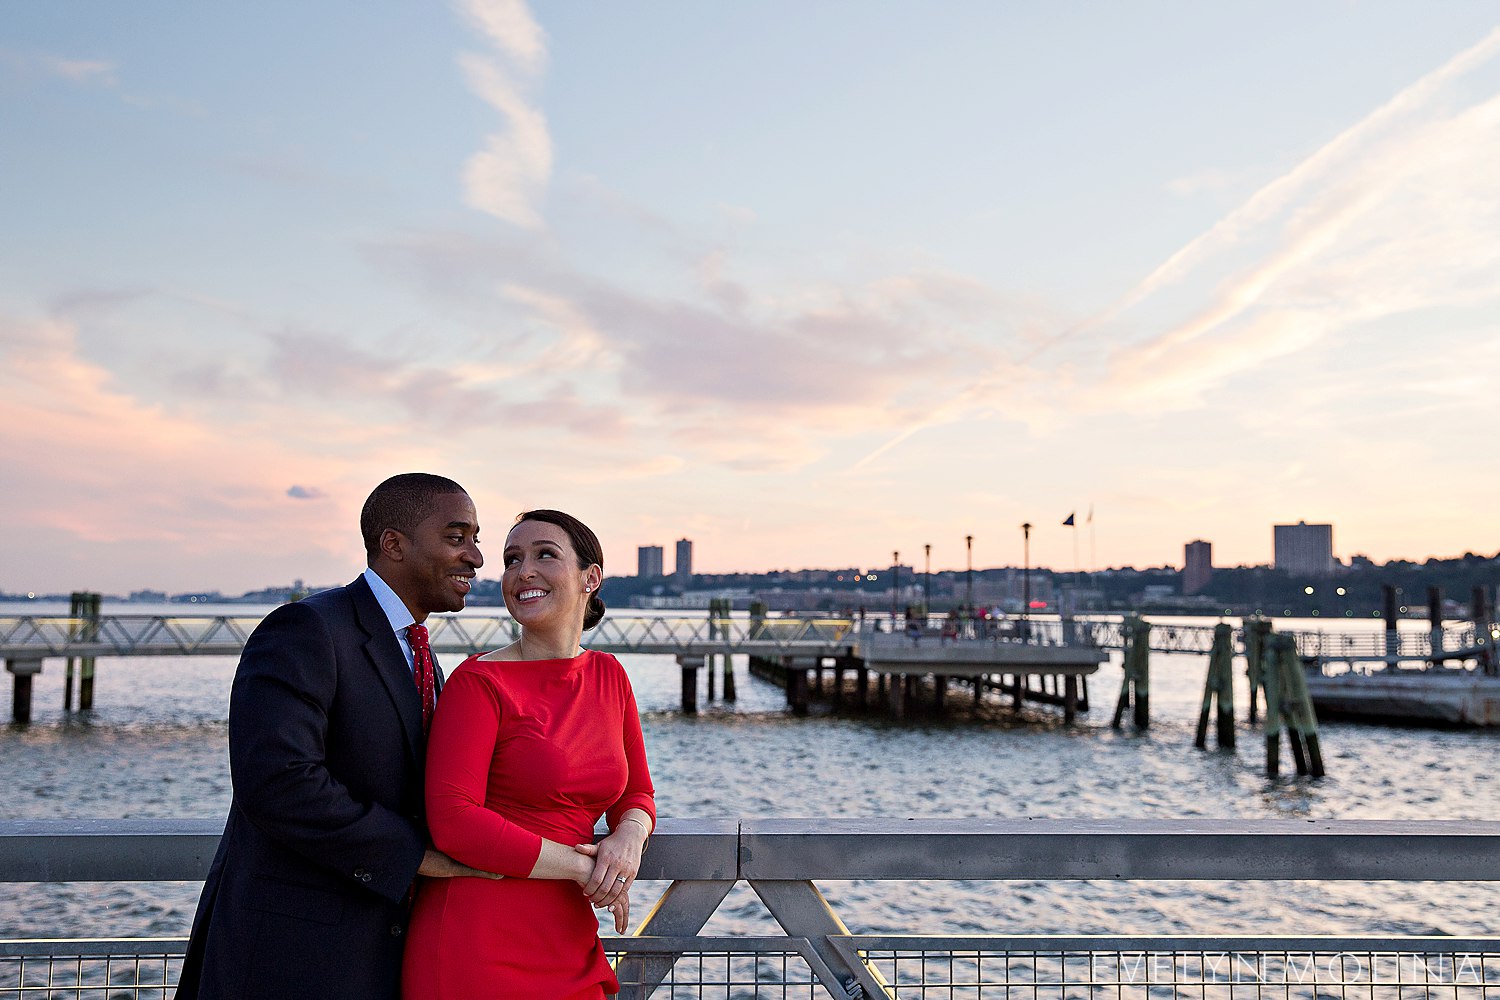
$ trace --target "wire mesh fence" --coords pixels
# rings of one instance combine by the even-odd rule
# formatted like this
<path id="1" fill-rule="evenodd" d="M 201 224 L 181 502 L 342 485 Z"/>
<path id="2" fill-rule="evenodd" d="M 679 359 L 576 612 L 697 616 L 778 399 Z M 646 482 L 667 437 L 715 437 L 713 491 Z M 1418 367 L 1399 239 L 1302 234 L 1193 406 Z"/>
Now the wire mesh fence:
<path id="1" fill-rule="evenodd" d="M 155 939 L 56 939 L 0 940 L 0 1000 L 167 1000 L 173 994 L 180 972 L 187 939 L 163 938 Z"/>
<path id="2" fill-rule="evenodd" d="M 811 963 L 817 961 L 805 939 L 778 937 L 753 937 L 672 939 L 644 938 L 605 938 L 604 945 L 618 970 L 622 997 L 649 996 L 657 1000 L 826 1000 L 828 995 Z"/>
<path id="3" fill-rule="evenodd" d="M 830 939 L 841 953 L 872 968 L 893 1000 L 1500 1000 L 1500 938 L 1035 938 L 857 936 Z M 604 945 L 621 969 L 622 995 L 648 995 L 662 1000 L 812 1000 L 845 994 L 819 975 L 817 956 L 806 939 L 769 936 L 679 939 L 607 938 Z M 172 995 L 180 970 L 184 939 L 0 940 L 0 1000 L 165 1000 Z"/>
<path id="4" fill-rule="evenodd" d="M 840 943 L 880 973 L 896 1000 L 1220 1000 L 1487 1000 L 1500 997 L 1500 939 L 1166 938 L 975 939 L 855 938 Z"/>

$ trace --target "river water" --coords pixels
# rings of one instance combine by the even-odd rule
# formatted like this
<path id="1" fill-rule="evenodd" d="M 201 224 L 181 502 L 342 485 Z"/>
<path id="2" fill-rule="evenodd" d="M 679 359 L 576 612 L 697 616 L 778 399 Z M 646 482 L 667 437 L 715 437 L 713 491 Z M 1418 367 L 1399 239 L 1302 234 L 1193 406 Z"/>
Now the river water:
<path id="1" fill-rule="evenodd" d="M 1403 728 L 1326 722 L 1320 730 L 1327 777 L 1266 779 L 1262 740 L 1242 720 L 1249 696 L 1238 664 L 1239 752 L 1200 752 L 1191 747 L 1207 661 L 1203 656 L 1152 654 L 1152 727 L 1143 735 L 1107 724 L 1122 675 L 1117 657 L 1091 680 L 1094 709 L 1072 727 L 1062 726 L 1056 710 L 1029 707 L 1019 716 L 995 706 L 948 720 L 889 721 L 871 717 L 789 716 L 781 690 L 750 676 L 737 660 L 739 701 L 707 704 L 695 719 L 677 713 L 680 676 L 671 656 L 621 657 L 635 685 L 662 817 L 1115 818 L 1415 819 L 1490 820 L 1500 815 L 1500 732 Z M 1024 882 L 824 882 L 824 892 L 852 930 L 871 933 L 1085 933 L 1490 934 L 1500 930 L 1500 887 L 1480 883 Z M 230 799 L 226 746 L 227 700 L 234 658 L 193 657 L 100 660 L 94 712 L 86 718 L 63 716 L 61 665 L 51 660 L 35 685 L 33 726 L 0 728 L 0 816 L 7 818 L 223 818 Z M 0 885 L 0 937 L 186 935 L 200 885 L 189 883 Z M 706 928 L 711 933 L 759 932 L 773 926 L 752 893 L 741 885 Z M 637 920 L 663 886 L 642 882 L 635 889 Z M 1287 621 L 1285 627 L 1314 629 L 1330 623 Z M 238 607 L 194 612 L 253 613 Z"/>

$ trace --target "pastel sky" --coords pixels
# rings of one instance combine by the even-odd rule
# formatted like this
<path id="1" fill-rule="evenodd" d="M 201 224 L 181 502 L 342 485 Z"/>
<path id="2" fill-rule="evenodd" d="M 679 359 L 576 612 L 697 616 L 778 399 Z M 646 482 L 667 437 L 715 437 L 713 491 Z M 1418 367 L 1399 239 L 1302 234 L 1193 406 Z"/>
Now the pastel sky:
<path id="1" fill-rule="evenodd" d="M 1494 4 L 1447 2 L 753 3 L 269 2 L 247 5 L 74 2 L 7 4 L 0 36 L 0 506 L 7 531 L 0 590 L 247 589 L 285 581 L 342 582 L 362 564 L 356 512 L 372 485 L 391 473 L 421 468 L 460 479 L 477 501 L 496 576 L 503 530 L 518 510 L 553 505 L 597 527 L 615 572 L 634 573 L 635 546 L 692 537 L 699 571 L 883 565 L 932 545 L 933 568 L 962 568 L 969 533 L 977 566 L 1021 564 L 1021 522 L 1032 521 L 1031 562 L 1072 569 L 1075 537 L 1060 521 L 1076 509 L 1082 566 L 1180 564 L 1186 540 L 1210 539 L 1219 565 L 1269 561 L 1273 522 L 1332 521 L 1337 554 L 1416 558 L 1500 550 L 1496 421 L 1500 374 L 1500 14 Z"/>

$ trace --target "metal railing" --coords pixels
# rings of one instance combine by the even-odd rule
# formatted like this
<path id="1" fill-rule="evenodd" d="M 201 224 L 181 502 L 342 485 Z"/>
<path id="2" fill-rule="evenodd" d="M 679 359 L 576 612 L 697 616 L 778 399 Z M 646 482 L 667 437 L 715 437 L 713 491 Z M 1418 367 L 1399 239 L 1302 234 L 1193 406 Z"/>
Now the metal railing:
<path id="1" fill-rule="evenodd" d="M 717 618 L 706 615 L 638 615 L 611 613 L 584 640 L 587 647 L 616 654 L 677 654 L 738 653 L 764 656 L 833 655 L 868 638 L 901 632 L 903 623 L 845 618 Z M 0 616 L 0 658 L 117 656 L 237 655 L 263 616 L 195 615 L 174 616 L 117 614 L 92 619 L 61 616 Z M 1066 619 L 1052 617 L 991 621 L 927 619 L 921 632 L 948 641 L 1123 648 L 1125 624 L 1116 617 L 1081 617 Z M 1399 630 L 1395 651 L 1388 648 L 1385 632 L 1291 631 L 1301 656 L 1332 660 L 1427 660 L 1433 652 L 1430 630 Z M 434 648 L 443 653 L 469 655 L 509 643 L 517 635 L 515 623 L 507 614 L 470 613 L 430 617 L 428 623 Z M 1214 626 L 1152 621 L 1149 645 L 1154 652 L 1208 654 L 1213 644 Z M 1500 625 L 1449 622 L 1443 629 L 1443 650 L 1468 650 L 1497 644 Z M 1242 645 L 1241 631 L 1236 629 L 1235 642 Z"/>
<path id="2" fill-rule="evenodd" d="M 817 880 L 1217 880 L 1500 881 L 1500 822 L 1111 821 L 665 820 L 653 838 L 638 877 L 672 881 L 634 937 L 605 939 L 628 997 L 1023 998 L 1027 1000 L 1290 997 L 1490 999 L 1500 994 L 1500 937 L 957 936 L 852 934 L 818 889 Z M 217 841 L 217 821 L 4 821 L 0 823 L 0 882 L 197 880 L 203 877 Z M 163 997 L 178 973 L 182 939 L 96 941 L 0 941 L 0 1000 L 36 997 Z M 781 930 L 771 935 L 699 936 L 708 919 L 739 881 L 747 882 Z"/>
<path id="3" fill-rule="evenodd" d="M 612 653 L 692 654 L 710 652 L 752 653 L 765 656 L 838 652 L 863 636 L 901 632 L 904 623 L 844 618 L 717 618 L 705 615 L 631 615 L 611 612 L 584 640 L 589 647 Z M 92 619 L 61 616 L 0 616 L 0 657 L 237 655 L 263 615 L 110 615 Z M 1082 617 L 1067 619 L 1053 617 L 991 621 L 964 620 L 951 625 L 953 640 L 1122 648 L 1125 624 L 1116 617 Z M 472 613 L 432 616 L 428 622 L 433 644 L 439 652 L 469 654 L 506 644 L 516 636 L 516 624 L 507 614 Z M 1384 632 L 1292 631 L 1302 656 L 1375 659 L 1388 655 Z M 1215 626 L 1152 621 L 1150 643 L 1154 652 L 1209 653 Z M 1444 627 L 1444 649 L 1465 649 L 1493 641 L 1500 626 L 1450 623 Z M 1401 629 L 1396 654 L 1406 660 L 1426 659 L 1432 650 L 1430 630 Z M 947 621 L 936 617 L 927 620 L 921 633 L 943 639 Z"/>
<path id="4" fill-rule="evenodd" d="M 263 616 L 177 616 L 120 614 L 88 619 L 52 616 L 0 616 L 0 658 L 112 656 L 237 655 Z M 717 619 L 702 616 L 638 616 L 611 614 L 584 638 L 585 646 L 607 652 L 680 654 L 733 652 L 771 656 L 838 652 L 856 626 L 850 619 L 813 618 Z M 428 623 L 433 648 L 442 653 L 472 654 L 510 643 L 518 631 L 508 614 L 468 614 L 430 616 Z"/>

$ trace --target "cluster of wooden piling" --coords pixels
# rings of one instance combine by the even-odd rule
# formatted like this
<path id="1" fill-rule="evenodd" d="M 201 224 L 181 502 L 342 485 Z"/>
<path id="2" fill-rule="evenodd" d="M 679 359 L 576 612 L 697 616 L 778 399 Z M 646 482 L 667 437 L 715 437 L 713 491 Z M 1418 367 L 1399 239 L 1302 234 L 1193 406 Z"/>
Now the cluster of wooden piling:
<path id="1" fill-rule="evenodd" d="M 1305 668 L 1293 636 L 1272 634 L 1272 622 L 1262 618 L 1246 619 L 1242 630 L 1250 691 L 1249 722 L 1256 723 L 1259 697 L 1264 695 L 1266 709 L 1265 732 L 1267 776 L 1278 777 L 1280 769 L 1280 747 L 1282 731 L 1286 733 L 1298 774 L 1320 777 L 1325 773 L 1317 732 L 1316 717 L 1306 682 Z M 1222 623 L 1216 627 L 1194 746 L 1206 750 L 1209 714 L 1216 714 L 1216 739 L 1218 747 L 1231 750 L 1235 745 L 1232 666 L 1234 653 L 1231 626 Z"/>
<path id="2" fill-rule="evenodd" d="M 1324 768 L 1319 745 L 1315 714 L 1307 687 L 1303 662 L 1297 652 L 1294 636 L 1276 634 L 1264 647 L 1261 678 L 1266 704 L 1266 772 L 1272 778 L 1279 774 L 1280 734 L 1285 728 L 1298 775 L 1324 776 Z"/>

